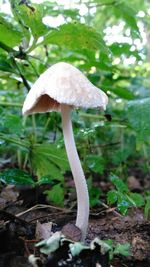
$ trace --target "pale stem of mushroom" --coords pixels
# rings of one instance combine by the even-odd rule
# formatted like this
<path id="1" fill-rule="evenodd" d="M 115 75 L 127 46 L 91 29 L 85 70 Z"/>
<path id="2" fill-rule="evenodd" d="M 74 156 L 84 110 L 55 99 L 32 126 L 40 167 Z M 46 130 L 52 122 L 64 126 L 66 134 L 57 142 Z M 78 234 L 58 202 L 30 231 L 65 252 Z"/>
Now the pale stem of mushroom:
<path id="1" fill-rule="evenodd" d="M 83 170 L 80 161 L 76 147 L 75 143 L 74 138 L 71 119 L 71 107 L 67 105 L 63 104 L 61 104 L 62 123 L 63 129 L 64 138 L 66 150 L 69 162 L 74 179 L 76 189 L 77 197 L 77 206 L 78 204 L 77 211 L 76 225 L 80 230 L 81 228 L 82 236 L 82 242 L 85 239 L 87 231 L 89 216 L 89 199 L 88 190 Z"/>

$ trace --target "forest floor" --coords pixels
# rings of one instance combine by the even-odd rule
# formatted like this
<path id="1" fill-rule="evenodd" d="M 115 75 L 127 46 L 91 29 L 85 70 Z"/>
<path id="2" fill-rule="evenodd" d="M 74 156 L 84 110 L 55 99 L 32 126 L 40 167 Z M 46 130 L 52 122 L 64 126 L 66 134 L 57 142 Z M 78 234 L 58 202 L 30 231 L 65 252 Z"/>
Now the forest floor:
<path id="1" fill-rule="evenodd" d="M 150 220 L 145 220 L 142 211 L 139 209 L 131 209 L 126 217 L 117 213 L 115 209 L 108 207 L 104 204 L 96 208 L 91 209 L 89 226 L 86 241 L 87 245 L 96 237 L 102 240 L 106 240 L 110 239 L 117 243 L 130 243 L 131 247 L 131 255 L 126 257 L 124 256 L 115 256 L 109 263 L 107 255 L 104 258 L 100 264 L 98 264 L 97 256 L 90 255 L 90 252 L 86 253 L 82 253 L 71 261 L 66 262 L 66 253 L 68 253 L 65 246 L 58 250 L 49 257 L 46 256 L 40 252 L 39 248 L 35 248 L 35 244 L 41 239 L 46 238 L 51 235 L 52 232 L 60 231 L 64 225 L 70 222 L 74 223 L 77 209 L 61 208 L 49 205 L 46 201 L 42 193 L 43 188 L 35 188 L 21 187 L 9 185 L 1 185 L 0 202 L 0 267 L 55 267 L 59 266 L 88 267 L 110 267 L 128 267 L 132 266 L 141 267 L 146 267 L 150 266 Z M 40 257 L 38 261 L 34 262 L 34 257 L 31 265 L 28 259 L 30 254 Z M 137 182 L 135 179 L 131 178 L 132 183 L 132 187 L 137 187 Z M 107 184 L 103 182 L 100 186 L 107 188 Z M 138 186 L 142 185 L 138 182 Z"/>

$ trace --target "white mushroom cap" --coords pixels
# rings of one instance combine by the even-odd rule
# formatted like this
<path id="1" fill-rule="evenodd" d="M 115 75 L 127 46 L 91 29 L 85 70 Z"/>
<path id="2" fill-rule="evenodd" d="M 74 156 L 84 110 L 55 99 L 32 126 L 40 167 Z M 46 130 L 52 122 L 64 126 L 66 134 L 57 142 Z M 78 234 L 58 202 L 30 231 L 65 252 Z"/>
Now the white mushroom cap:
<path id="1" fill-rule="evenodd" d="M 46 112 L 60 109 L 60 104 L 67 104 L 74 107 L 93 108 L 99 107 L 100 108 L 105 109 L 108 102 L 108 99 L 105 93 L 96 87 L 84 76 L 80 70 L 69 64 L 64 62 L 60 62 L 53 65 L 42 74 L 37 80 L 29 92 L 24 103 L 23 108 L 23 114 L 26 114 Z"/>

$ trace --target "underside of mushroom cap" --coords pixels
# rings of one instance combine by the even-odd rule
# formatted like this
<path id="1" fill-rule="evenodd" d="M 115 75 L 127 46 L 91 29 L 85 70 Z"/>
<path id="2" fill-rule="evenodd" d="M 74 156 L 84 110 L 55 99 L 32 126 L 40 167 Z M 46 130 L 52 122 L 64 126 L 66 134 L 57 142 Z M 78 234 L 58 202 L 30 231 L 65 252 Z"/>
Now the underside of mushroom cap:
<path id="1" fill-rule="evenodd" d="M 90 108 L 94 108 L 98 107 L 104 109 L 105 109 L 108 102 L 107 95 L 101 90 L 93 85 L 80 70 L 69 64 L 64 62 L 60 62 L 53 65 L 42 74 L 34 84 L 28 94 L 24 103 L 23 108 L 23 114 L 39 113 L 52 111 L 55 110 L 57 111 L 60 110 L 60 104 L 67 104 L 74 107 Z"/>

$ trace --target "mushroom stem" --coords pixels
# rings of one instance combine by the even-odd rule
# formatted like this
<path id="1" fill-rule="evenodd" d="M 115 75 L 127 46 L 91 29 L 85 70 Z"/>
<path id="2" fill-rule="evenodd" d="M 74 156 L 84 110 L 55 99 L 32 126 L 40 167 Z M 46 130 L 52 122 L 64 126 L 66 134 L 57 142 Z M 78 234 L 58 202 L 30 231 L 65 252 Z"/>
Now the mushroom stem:
<path id="1" fill-rule="evenodd" d="M 63 104 L 61 104 L 62 123 L 64 138 L 66 150 L 69 162 L 74 179 L 76 189 L 77 197 L 77 211 L 76 226 L 81 230 L 82 234 L 82 241 L 86 240 L 85 239 L 88 225 L 89 213 L 89 198 L 87 186 L 83 170 L 80 161 L 76 147 L 75 143 L 74 138 L 71 120 L 71 107 L 67 105 Z"/>

